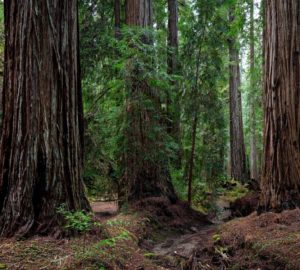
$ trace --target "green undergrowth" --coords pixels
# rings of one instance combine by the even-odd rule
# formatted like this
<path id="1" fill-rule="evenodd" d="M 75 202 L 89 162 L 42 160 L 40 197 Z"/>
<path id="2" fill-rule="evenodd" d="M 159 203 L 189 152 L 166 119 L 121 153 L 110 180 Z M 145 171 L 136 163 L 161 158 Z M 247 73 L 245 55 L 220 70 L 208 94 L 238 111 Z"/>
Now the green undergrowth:
<path id="1" fill-rule="evenodd" d="M 231 180 L 225 180 L 215 183 L 215 185 L 210 185 L 203 183 L 197 187 L 193 200 L 193 207 L 195 210 L 205 214 L 209 214 L 210 212 L 215 210 L 218 200 L 223 200 L 228 202 L 232 202 L 243 197 L 249 193 L 249 190 L 246 185 L 244 185 L 237 181 L 229 179 Z"/>
<path id="2" fill-rule="evenodd" d="M 229 183 L 232 186 L 228 189 L 226 189 L 222 188 L 221 191 L 222 192 L 224 197 L 226 197 L 228 201 L 232 202 L 243 197 L 249 193 L 249 190 L 246 185 L 244 185 L 239 182 L 234 180 L 230 180 Z"/>

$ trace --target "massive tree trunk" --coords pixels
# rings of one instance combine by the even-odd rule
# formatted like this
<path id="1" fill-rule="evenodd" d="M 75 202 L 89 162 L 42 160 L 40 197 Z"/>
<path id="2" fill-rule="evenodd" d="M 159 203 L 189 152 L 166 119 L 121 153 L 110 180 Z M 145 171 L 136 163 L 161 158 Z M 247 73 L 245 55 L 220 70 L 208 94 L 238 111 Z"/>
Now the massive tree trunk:
<path id="1" fill-rule="evenodd" d="M 249 101 L 250 99 L 250 115 L 249 119 L 250 123 L 250 178 L 256 180 L 258 180 L 257 160 L 257 156 L 256 133 L 256 121 L 255 98 L 255 78 L 254 74 L 255 70 L 255 51 L 254 28 L 254 0 L 252 0 L 250 6 L 250 74 L 250 87 L 251 91 Z"/>
<path id="2" fill-rule="evenodd" d="M 125 129 L 125 147 L 124 164 L 125 170 L 123 180 L 126 187 L 125 190 L 125 199 L 132 201 L 152 196 L 164 196 L 174 201 L 176 197 L 168 169 L 168 164 L 164 148 L 163 127 L 161 126 L 160 111 L 161 104 L 160 99 L 159 90 L 152 88 L 149 84 L 146 77 L 147 73 L 151 71 L 145 66 L 151 66 L 150 61 L 146 58 L 150 56 L 145 55 L 142 59 L 128 59 L 127 64 L 127 82 L 128 94 L 126 102 L 126 111 L 127 125 Z M 141 40 L 151 46 L 151 38 L 148 31 L 143 31 L 143 29 L 152 27 L 152 0 L 126 0 L 126 24 L 129 26 L 134 26 L 133 31 L 138 25 L 137 33 L 141 35 Z M 135 50 L 140 50 L 131 42 L 131 48 Z M 147 65 L 140 65 L 141 61 L 147 61 Z"/>
<path id="3" fill-rule="evenodd" d="M 266 4 L 265 49 L 265 75 L 264 80 L 265 98 L 264 111 L 265 109 L 264 128 L 264 162 L 261 186 L 262 190 L 261 205 L 264 210 L 274 209 L 279 210 L 286 208 L 292 208 L 299 204 L 300 192 L 300 72 L 300 4 L 298 0 L 283 1 L 281 0 L 267 0 Z"/>
<path id="4" fill-rule="evenodd" d="M 6 37 L 3 105 L 4 111 L 3 130 L 0 148 L 0 234 L 4 236 L 36 234 L 56 234 L 61 232 L 62 218 L 57 212 L 57 207 L 63 204 L 69 210 L 89 209 L 89 204 L 84 194 L 84 189 L 82 179 L 82 143 L 83 129 L 81 88 L 79 74 L 78 27 L 77 10 L 77 1 L 73 0 L 32 1 L 26 0 L 5 0 L 5 25 Z"/>
<path id="5" fill-rule="evenodd" d="M 229 67 L 229 80 L 230 102 L 230 143 L 231 155 L 230 159 L 231 163 L 231 177 L 236 180 L 243 182 L 246 182 L 248 177 L 247 175 L 246 162 L 246 158 L 244 140 L 243 126 L 242 111 L 242 106 L 240 86 L 240 78 L 239 55 L 239 50 L 237 46 L 235 38 L 231 38 L 229 41 L 229 58 L 230 62 Z M 230 22 L 234 22 L 234 17 L 230 13 Z"/>
<path id="6" fill-rule="evenodd" d="M 167 103 L 169 123 L 168 126 L 168 130 L 169 134 L 173 137 L 178 146 L 178 150 L 176 154 L 176 158 L 173 163 L 179 168 L 181 167 L 182 151 L 181 139 L 180 128 L 180 115 L 179 86 L 176 80 L 172 79 L 171 82 L 171 87 L 168 94 L 168 101 Z M 168 55 L 167 59 L 168 69 L 168 74 L 172 76 L 178 74 L 178 0 L 168 0 Z"/>

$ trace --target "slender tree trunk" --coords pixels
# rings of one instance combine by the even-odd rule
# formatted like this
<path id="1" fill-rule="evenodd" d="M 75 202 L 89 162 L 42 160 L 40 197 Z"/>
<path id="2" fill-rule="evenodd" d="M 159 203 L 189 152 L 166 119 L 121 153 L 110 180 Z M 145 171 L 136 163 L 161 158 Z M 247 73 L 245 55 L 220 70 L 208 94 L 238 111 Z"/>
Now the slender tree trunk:
<path id="1" fill-rule="evenodd" d="M 125 147 L 124 164 L 125 170 L 123 178 L 126 188 L 124 196 L 127 200 L 132 201 L 153 196 L 163 196 L 169 198 L 172 202 L 177 199 L 174 190 L 168 168 L 168 164 L 165 153 L 162 153 L 164 146 L 163 136 L 160 130 L 162 129 L 160 117 L 160 97 L 156 90 L 150 87 L 144 75 L 147 70 L 140 68 L 140 62 L 135 59 L 129 59 L 127 62 L 128 72 L 127 79 L 128 96 L 126 102 L 126 108 L 127 126 L 125 130 Z M 126 0 L 126 24 L 129 26 L 139 26 L 138 35 L 142 29 L 152 27 L 152 0 Z M 141 35 L 141 39 L 144 43 L 151 44 L 151 36 L 150 38 L 147 30 Z M 145 59 L 139 59 L 141 62 Z"/>
<path id="2" fill-rule="evenodd" d="M 264 110 L 265 114 L 264 123 L 264 160 L 261 186 L 262 190 L 261 203 L 261 207 L 265 210 L 273 209 L 280 210 L 297 206 L 300 202 L 300 71 L 300 25 L 299 21 L 300 15 L 300 4 L 298 0 L 283 1 L 279 0 L 266 0 L 265 50 L 265 76 L 264 80 L 265 98 Z"/>
<path id="3" fill-rule="evenodd" d="M 77 1 L 73 0 L 29 1 L 5 0 L 5 25 L 6 37 L 3 103 L 4 111 L 3 130 L 0 148 L 0 234 L 4 236 L 37 234 L 56 234 L 61 232 L 62 218 L 57 212 L 57 207 L 63 204 L 70 210 L 89 209 L 89 204 L 84 194 L 84 189 L 82 179 L 82 110 L 81 89 L 79 76 Z"/>
<path id="4" fill-rule="evenodd" d="M 195 151 L 196 141 L 197 129 L 198 119 L 197 112 L 195 112 L 195 115 L 193 120 L 192 131 L 192 145 L 189 162 L 189 166 L 188 181 L 188 202 L 190 206 L 192 203 L 192 187 L 193 177 L 194 163 Z"/>
<path id="5" fill-rule="evenodd" d="M 255 51 L 254 28 L 254 0 L 252 0 L 250 6 L 250 62 L 250 78 L 251 84 L 250 89 L 251 87 L 250 100 L 250 155 L 250 175 L 251 179 L 258 180 L 257 160 L 257 156 L 256 133 L 256 121 L 255 98 L 255 78 L 254 74 L 255 70 Z"/>
<path id="6" fill-rule="evenodd" d="M 230 131 L 231 167 L 231 177 L 236 180 L 246 182 L 248 178 L 247 174 L 246 163 L 246 158 L 244 140 L 243 126 L 242 111 L 242 107 L 240 85 L 240 78 L 239 55 L 239 51 L 236 42 L 234 38 L 229 40 L 229 58 L 230 62 L 229 67 L 229 79 L 230 101 Z M 230 21 L 233 22 L 234 21 L 234 17 L 230 13 Z"/>
<path id="7" fill-rule="evenodd" d="M 121 7 L 120 0 L 114 0 L 114 8 L 115 24 L 115 36 L 118 40 L 121 36 Z"/>
<path id="8" fill-rule="evenodd" d="M 168 68 L 169 74 L 174 74 L 177 72 L 178 66 L 178 4 L 177 0 L 168 0 L 168 44 L 170 51 L 168 55 Z"/>
<path id="9" fill-rule="evenodd" d="M 195 103 L 194 105 L 193 103 L 193 113 L 194 113 L 192 117 L 192 146 L 188 163 L 187 170 L 188 176 L 187 180 L 188 184 L 188 202 L 190 206 L 192 203 L 192 184 L 193 180 L 194 162 L 195 155 L 196 139 L 197 132 L 198 118 L 198 108 L 199 104 Z M 199 48 L 197 55 L 196 67 L 195 74 L 195 79 L 194 86 L 192 90 L 192 94 L 196 97 L 198 86 L 199 76 L 200 62 L 201 48 Z"/>
<path id="10" fill-rule="evenodd" d="M 169 123 L 168 126 L 168 130 L 169 134 L 173 137 L 178 145 L 178 151 L 176 154 L 175 166 L 179 168 L 181 167 L 182 151 L 181 139 L 180 128 L 180 113 L 179 90 L 179 86 L 176 80 L 171 80 L 171 86 L 172 86 L 168 94 L 168 103 L 167 101 Z M 178 0 L 168 0 L 168 55 L 167 59 L 168 69 L 168 75 L 174 75 L 178 74 Z"/>

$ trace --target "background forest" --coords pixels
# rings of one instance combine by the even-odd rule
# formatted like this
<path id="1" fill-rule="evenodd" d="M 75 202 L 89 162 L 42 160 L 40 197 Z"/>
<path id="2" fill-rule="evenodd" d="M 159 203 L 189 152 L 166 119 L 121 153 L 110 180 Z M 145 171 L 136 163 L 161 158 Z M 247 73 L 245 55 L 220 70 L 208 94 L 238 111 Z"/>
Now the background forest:
<path id="1" fill-rule="evenodd" d="M 240 61 L 242 105 L 246 153 L 247 172 L 250 176 L 251 147 L 255 149 L 256 180 L 260 172 L 262 152 L 262 83 L 262 54 L 262 19 L 261 2 L 223 0 L 225 1 L 179 1 L 178 40 L 178 49 L 168 46 L 168 11 L 165 1 L 153 1 L 154 27 L 149 29 L 153 42 L 153 46 L 146 45 L 131 37 L 137 47 L 127 48 L 127 37 L 131 36 L 130 29 L 124 25 L 125 16 L 121 11 L 120 22 L 116 24 L 113 1 L 80 1 L 80 21 L 82 77 L 83 81 L 86 138 L 84 179 L 90 195 L 97 196 L 116 190 L 118 180 L 123 173 L 121 157 L 126 150 L 124 131 L 127 127 L 125 101 L 128 94 L 126 87 L 127 59 L 133 56 L 138 57 L 139 65 L 146 68 L 149 62 L 156 67 L 145 75 L 148 83 L 157 90 L 158 99 L 162 102 L 159 114 L 165 123 L 179 121 L 178 135 L 173 136 L 167 129 L 157 126 L 161 135 L 159 146 L 162 155 L 168 157 L 171 166 L 170 173 L 177 193 L 182 200 L 188 200 L 188 184 L 192 182 L 192 199 L 195 204 L 202 202 L 207 194 L 214 193 L 231 177 L 230 168 L 230 155 L 229 72 L 230 64 L 228 48 L 228 40 L 235 39 Z M 175 72 L 170 73 L 168 67 L 168 55 L 176 53 L 177 67 Z M 234 7 L 236 16 L 230 21 L 228 19 L 228 11 Z M 151 152 L 144 153 L 151 159 Z M 145 101 L 144 106 L 153 106 Z M 255 10 L 251 18 L 251 9 Z M 156 136 L 150 133 L 146 136 Z M 121 0 L 120 5 L 125 6 Z"/>

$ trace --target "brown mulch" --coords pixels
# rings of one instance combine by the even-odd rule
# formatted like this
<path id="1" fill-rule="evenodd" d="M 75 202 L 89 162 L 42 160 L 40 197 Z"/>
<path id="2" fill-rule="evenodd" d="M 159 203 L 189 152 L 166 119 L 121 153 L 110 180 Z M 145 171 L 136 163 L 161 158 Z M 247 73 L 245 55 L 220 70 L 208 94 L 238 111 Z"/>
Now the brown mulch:
<path id="1" fill-rule="evenodd" d="M 169 230 L 176 229 L 183 231 L 188 229 L 192 226 L 202 227 L 211 223 L 208 219 L 206 215 L 194 210 L 185 202 L 179 200 L 175 203 L 170 202 L 168 199 L 160 197 L 152 197 L 141 200 L 133 205 L 133 209 L 142 213 L 160 226 Z"/>
<path id="2" fill-rule="evenodd" d="M 79 249 L 83 246 L 83 239 L 76 239 L 68 240 L 70 239 L 59 240 L 49 237 L 36 237 L 20 241 L 15 239 L 0 239 L 0 262 L 8 268 L 6 269 L 20 269 L 25 270 L 30 269 L 34 270 L 43 269 L 49 270 L 60 269 L 72 269 L 71 265 L 74 260 L 74 256 Z M 89 238 L 88 243 L 95 243 L 96 239 Z"/>
<path id="3" fill-rule="evenodd" d="M 0 267 L 6 267 L 2 269 L 21 270 L 84 270 L 93 269 L 97 270 L 101 269 L 110 270 L 136 270 L 141 269 L 150 270 L 163 269 L 152 264 L 144 255 L 145 251 L 139 248 L 138 243 L 138 239 L 144 227 L 144 220 L 142 216 L 117 214 L 118 209 L 115 202 L 95 202 L 91 204 L 95 214 L 95 221 L 104 226 L 101 229 L 97 227 L 84 236 L 79 236 L 67 239 L 57 239 L 49 237 L 35 237 L 21 240 L 13 239 L 0 239 Z M 118 237 L 126 232 L 124 239 Z"/>
<path id="4" fill-rule="evenodd" d="M 259 192 L 251 192 L 240 198 L 238 199 L 231 203 L 230 202 L 231 217 L 245 217 L 256 211 L 259 201 L 260 196 Z"/>
<path id="5" fill-rule="evenodd" d="M 231 258 L 231 265 L 235 265 L 235 269 L 275 270 L 274 269 L 283 270 L 287 269 L 294 270 L 300 270 L 300 208 L 279 213 L 265 213 L 258 216 L 256 212 L 247 217 L 236 219 L 223 225 L 220 233 L 221 237 L 222 245 L 227 248 Z"/>

